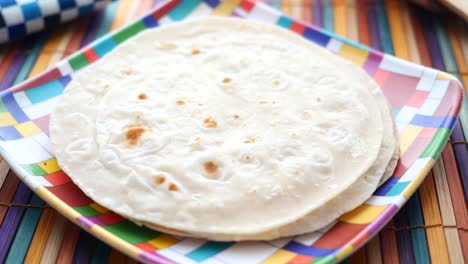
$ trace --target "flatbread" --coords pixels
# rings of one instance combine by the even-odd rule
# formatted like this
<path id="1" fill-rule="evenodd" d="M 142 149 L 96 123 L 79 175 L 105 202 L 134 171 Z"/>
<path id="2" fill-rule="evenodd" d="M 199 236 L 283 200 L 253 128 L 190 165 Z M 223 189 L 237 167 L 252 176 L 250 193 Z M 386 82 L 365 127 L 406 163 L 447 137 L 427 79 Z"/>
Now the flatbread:
<path id="1" fill-rule="evenodd" d="M 292 223 L 262 233 L 243 235 L 219 234 L 213 239 L 225 241 L 236 240 L 268 240 L 276 238 L 301 234 L 315 231 L 324 228 L 343 214 L 359 206 L 373 193 L 377 186 L 382 184 L 391 177 L 398 161 L 399 157 L 398 136 L 394 116 L 390 105 L 378 86 L 372 81 L 370 81 L 371 93 L 373 94 L 378 105 L 385 106 L 380 108 L 380 113 L 383 125 L 383 134 L 382 145 L 376 161 L 362 177 L 339 195 L 331 199 L 305 216 Z M 178 230 L 168 230 L 160 226 L 156 226 L 150 223 L 139 223 L 151 228 L 178 235 L 194 237 L 206 237 L 207 235 L 199 232 L 193 233 L 189 233 Z M 337 57 L 332 59 L 336 65 L 343 65 L 336 70 L 343 70 L 347 67 L 353 67 L 349 62 Z M 361 71 L 358 75 L 362 83 L 369 82 L 369 78 L 365 72 Z M 305 43 L 307 47 L 309 43 Z"/>
<path id="2" fill-rule="evenodd" d="M 357 207 L 370 197 L 377 187 L 381 185 L 392 176 L 398 160 L 399 156 L 398 136 L 394 118 L 391 107 L 378 86 L 372 81 L 370 81 L 371 93 L 373 94 L 378 105 L 381 105 L 380 112 L 383 123 L 383 136 L 382 145 L 377 159 L 367 172 L 343 192 L 309 213 L 305 216 L 292 223 L 264 232 L 251 235 L 234 235 L 216 236 L 216 240 L 267 240 L 312 232 L 323 228 L 330 224 L 343 214 Z M 341 58 L 336 57 L 336 64 L 345 67 L 353 67 L 350 63 L 344 60 L 340 62 Z M 362 83 L 368 82 L 369 78 L 363 70 L 360 73 L 356 72 L 361 79 Z M 185 236 L 203 237 L 204 234 L 187 234 L 186 232 Z M 336 70 L 343 70 L 343 68 L 339 68 Z"/>
<path id="3" fill-rule="evenodd" d="M 60 166 L 85 193 L 97 202 L 135 221 L 212 239 L 227 237 L 246 237 L 272 231 L 295 222 L 325 205 L 363 180 L 364 175 L 374 164 L 381 152 L 383 128 L 382 116 L 373 114 L 381 111 L 371 91 L 378 92 L 371 81 L 361 82 L 362 70 L 333 63 L 335 56 L 284 30 L 271 26 L 234 19 L 210 18 L 182 23 L 144 32 L 118 47 L 99 61 L 76 74 L 51 116 L 50 125 L 51 142 Z M 377 185 L 361 185 L 371 194 Z M 358 195 L 361 203 L 369 196 Z M 371 176 L 380 180 L 382 174 Z"/>

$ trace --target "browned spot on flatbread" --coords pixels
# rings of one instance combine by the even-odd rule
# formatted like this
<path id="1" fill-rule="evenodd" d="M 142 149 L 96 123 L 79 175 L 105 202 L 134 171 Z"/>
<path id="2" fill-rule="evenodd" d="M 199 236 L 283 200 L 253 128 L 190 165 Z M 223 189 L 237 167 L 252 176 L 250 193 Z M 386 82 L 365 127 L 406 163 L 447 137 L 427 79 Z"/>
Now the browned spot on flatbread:
<path id="1" fill-rule="evenodd" d="M 134 73 L 133 69 L 127 68 L 129 69 L 123 69 L 122 68 L 121 73 L 125 75 L 130 75 Z"/>
<path id="2" fill-rule="evenodd" d="M 172 184 L 169 184 L 168 190 L 171 191 L 178 191 L 179 190 L 177 186 L 175 184 L 171 183 Z"/>
<path id="3" fill-rule="evenodd" d="M 206 118 L 203 122 L 206 127 L 211 128 L 215 128 L 217 127 L 217 123 L 216 120 L 211 117 L 207 117 L 209 118 Z"/>
<path id="4" fill-rule="evenodd" d="M 221 81 L 226 84 L 231 82 L 233 80 L 231 78 L 227 77 L 226 77 Z"/>
<path id="5" fill-rule="evenodd" d="M 192 51 L 192 55 L 196 55 L 201 53 L 202 52 L 198 49 L 194 48 Z"/>
<path id="6" fill-rule="evenodd" d="M 160 185 L 164 183 L 166 179 L 165 178 L 164 176 L 158 175 L 160 176 L 156 176 L 155 179 L 155 183 L 158 185 Z"/>
<path id="7" fill-rule="evenodd" d="M 236 114 L 234 114 L 233 117 L 235 119 L 239 119 L 240 116 Z"/>
<path id="8" fill-rule="evenodd" d="M 147 129 L 145 126 L 136 124 L 138 125 L 129 125 L 125 127 L 124 128 L 125 135 L 127 144 L 130 146 L 135 146 L 139 141 L 143 133 L 145 133 Z"/>
<path id="9" fill-rule="evenodd" d="M 251 139 L 247 139 L 243 142 L 246 144 L 254 143 L 255 142 L 255 138 L 249 138 Z"/>
<path id="10" fill-rule="evenodd" d="M 148 97 L 148 95 L 144 93 L 140 93 L 138 96 L 138 99 L 143 100 L 147 99 Z"/>
<path id="11" fill-rule="evenodd" d="M 181 106 L 185 104 L 185 101 L 181 100 L 177 100 L 176 103 L 177 105 Z"/>
<path id="12" fill-rule="evenodd" d="M 208 161 L 203 164 L 205 174 L 211 177 L 213 177 L 217 175 L 219 171 L 219 167 L 218 166 L 215 162 L 211 161 Z"/>

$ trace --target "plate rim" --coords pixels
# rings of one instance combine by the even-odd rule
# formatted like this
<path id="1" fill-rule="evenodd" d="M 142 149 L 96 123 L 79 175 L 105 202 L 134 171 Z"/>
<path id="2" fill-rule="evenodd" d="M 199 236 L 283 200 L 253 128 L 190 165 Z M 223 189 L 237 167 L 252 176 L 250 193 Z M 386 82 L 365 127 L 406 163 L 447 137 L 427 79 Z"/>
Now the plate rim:
<path id="1" fill-rule="evenodd" d="M 97 225 L 89 226 L 85 222 L 80 222 L 77 216 L 83 216 L 43 186 L 35 187 L 31 181 L 27 180 L 28 172 L 8 154 L 6 150 L 0 146 L 0 154 L 22 181 L 40 197 L 54 208 L 61 214 L 79 226 L 84 230 L 120 251 L 139 261 L 161 263 L 175 263 L 154 251 L 151 255 L 142 254 L 145 252 L 114 234 Z M 30 89 L 68 75 L 61 73 L 58 65 L 63 62 L 68 62 L 72 58 L 80 54 L 106 39 L 113 36 L 129 27 L 135 23 L 150 15 L 155 16 L 156 12 L 165 15 L 184 1 L 182 0 L 167 0 L 154 8 L 146 14 L 134 20 L 115 31 L 106 34 L 61 60 L 52 67 L 32 78 L 0 92 L 0 98 L 9 92 L 13 93 Z M 334 251 L 333 255 L 328 255 L 324 257 L 333 256 L 328 262 L 336 262 L 342 260 L 363 246 L 383 228 L 387 224 L 408 200 L 406 198 L 399 207 L 393 210 L 390 206 L 381 212 L 378 217 L 371 222 L 372 223 L 381 218 L 385 218 L 384 220 L 373 233 L 364 239 L 364 241 L 357 246 L 352 246 L 352 241 L 361 236 L 365 232 L 365 228 L 358 233 L 351 239 Z M 288 17 L 291 21 L 296 22 L 314 30 L 321 34 L 366 51 L 388 56 L 400 63 L 406 63 L 426 69 L 434 69 L 429 67 L 421 65 L 401 59 L 389 54 L 385 54 L 381 52 L 323 29 L 317 27 L 311 24 L 286 15 L 280 11 L 281 16 Z M 461 109 L 464 94 L 463 87 L 458 79 L 451 74 L 435 69 L 437 71 L 446 74 L 450 81 L 454 81 L 458 84 L 456 92 L 452 96 L 456 103 L 447 116 L 452 116 L 457 119 Z M 428 162 L 424 168 L 420 171 L 419 176 L 413 178 L 405 189 L 410 189 L 409 194 L 412 195 L 421 184 L 437 160 L 430 157 Z M 263 3 L 257 3 L 252 0 L 234 0 L 237 8 L 243 4 L 256 6 L 257 5 L 263 5 L 268 9 L 275 10 Z M 437 152 L 437 158 L 441 153 L 443 148 L 447 144 L 448 140 L 444 140 L 444 142 Z M 452 134 L 454 124 L 447 126 Z M 214 11 L 222 2 L 212 8 Z M 129 39 L 137 35 L 135 34 L 127 38 Z"/>

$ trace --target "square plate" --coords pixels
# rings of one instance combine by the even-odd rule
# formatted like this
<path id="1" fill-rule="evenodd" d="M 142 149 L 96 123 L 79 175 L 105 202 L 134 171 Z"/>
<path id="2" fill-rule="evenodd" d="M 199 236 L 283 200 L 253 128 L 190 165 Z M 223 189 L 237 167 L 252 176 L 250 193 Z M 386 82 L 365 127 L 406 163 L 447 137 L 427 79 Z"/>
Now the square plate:
<path id="1" fill-rule="evenodd" d="M 206 261 L 210 263 L 276 263 L 299 262 L 328 263 L 340 261 L 365 243 L 384 226 L 415 191 L 427 174 L 447 141 L 459 112 L 463 95 L 461 84 L 452 76 L 444 72 L 414 64 L 379 52 L 302 22 L 295 20 L 264 4 L 248 0 L 228 0 L 221 3 L 217 0 L 171 0 L 158 7 L 147 15 L 114 33 L 105 36 L 79 51 L 39 76 L 0 93 L 0 153 L 20 178 L 42 198 L 61 213 L 95 236 L 132 257 L 144 262 L 161 263 L 196 263 Z M 216 242 L 172 236 L 140 227 L 99 205 L 84 195 L 60 169 L 50 149 L 48 134 L 48 116 L 75 72 L 98 60 L 121 43 L 143 30 L 190 17 L 211 15 L 231 15 L 277 25 L 295 32 L 364 68 L 377 82 L 392 105 L 396 116 L 401 152 L 401 157 L 393 176 L 374 193 L 363 205 L 344 215 L 326 229 L 313 233 L 266 242 Z"/>

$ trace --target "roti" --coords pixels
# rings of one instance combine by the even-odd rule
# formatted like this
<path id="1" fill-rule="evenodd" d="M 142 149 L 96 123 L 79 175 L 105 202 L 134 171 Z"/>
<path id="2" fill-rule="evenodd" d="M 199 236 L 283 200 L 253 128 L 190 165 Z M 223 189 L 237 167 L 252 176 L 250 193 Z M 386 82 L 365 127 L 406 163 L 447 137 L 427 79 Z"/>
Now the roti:
<path id="1" fill-rule="evenodd" d="M 380 108 L 380 113 L 383 125 L 383 133 L 382 144 L 377 159 L 367 172 L 362 175 L 359 179 L 342 193 L 331 199 L 326 203 L 312 211 L 305 216 L 292 223 L 264 232 L 253 234 L 218 234 L 210 239 L 226 241 L 253 240 L 266 240 L 312 232 L 326 227 L 344 213 L 348 212 L 357 207 L 367 200 L 378 186 L 384 183 L 387 179 L 391 177 L 396 166 L 399 156 L 399 149 L 397 140 L 398 136 L 392 109 L 380 89 L 367 75 L 363 70 L 356 72 L 362 83 L 370 82 L 369 87 L 378 105 L 385 106 Z M 170 233 L 177 235 L 195 237 L 209 237 L 209 234 L 199 233 L 201 232 L 189 233 L 179 230 L 169 229 L 146 222 L 138 223 L 154 229 Z M 344 60 L 339 57 L 330 58 L 338 66 L 337 70 L 344 70 L 348 67 L 353 67 L 350 62 Z M 308 42 L 303 44 L 309 46 Z"/>
<path id="2" fill-rule="evenodd" d="M 386 104 L 380 104 L 384 97 L 376 85 L 364 72 L 294 34 L 273 26 L 231 18 L 209 18 L 185 22 L 143 32 L 115 49 L 99 61 L 76 74 L 51 116 L 50 123 L 51 143 L 60 166 L 83 191 L 95 201 L 133 220 L 160 229 L 218 240 L 274 238 L 321 227 L 331 222 L 342 213 L 355 207 L 367 199 L 377 186 L 395 150 L 392 124 Z M 306 219 L 312 215 L 320 216 L 314 225 L 298 225 L 290 229 L 286 227 Z M 337 208 L 330 209 L 329 203 L 336 204 Z"/>
<path id="3" fill-rule="evenodd" d="M 391 107 L 378 86 L 371 80 L 369 85 L 378 105 L 381 105 L 380 112 L 383 123 L 383 135 L 381 148 L 379 153 L 377 159 L 367 172 L 343 192 L 296 221 L 286 225 L 262 233 L 243 235 L 219 234 L 213 239 L 225 241 L 236 240 L 269 240 L 281 237 L 297 235 L 312 232 L 324 228 L 332 223 L 341 215 L 359 206 L 370 197 L 377 187 L 381 185 L 392 176 L 398 161 L 400 152 L 397 140 L 398 136 L 394 118 Z M 339 57 L 328 58 L 335 61 L 336 65 L 342 65 L 342 68 L 338 66 L 337 70 L 345 70 L 346 67 L 353 67 L 350 62 L 344 60 Z M 196 237 L 205 237 L 207 234 L 195 233 L 185 233 L 175 230 L 165 230 L 165 232 L 170 232 L 177 235 Z M 369 79 L 366 73 L 358 70 L 357 73 L 362 83 L 369 82 Z M 159 227 L 153 226 L 148 223 L 142 223 L 154 229 L 164 230 Z"/>

